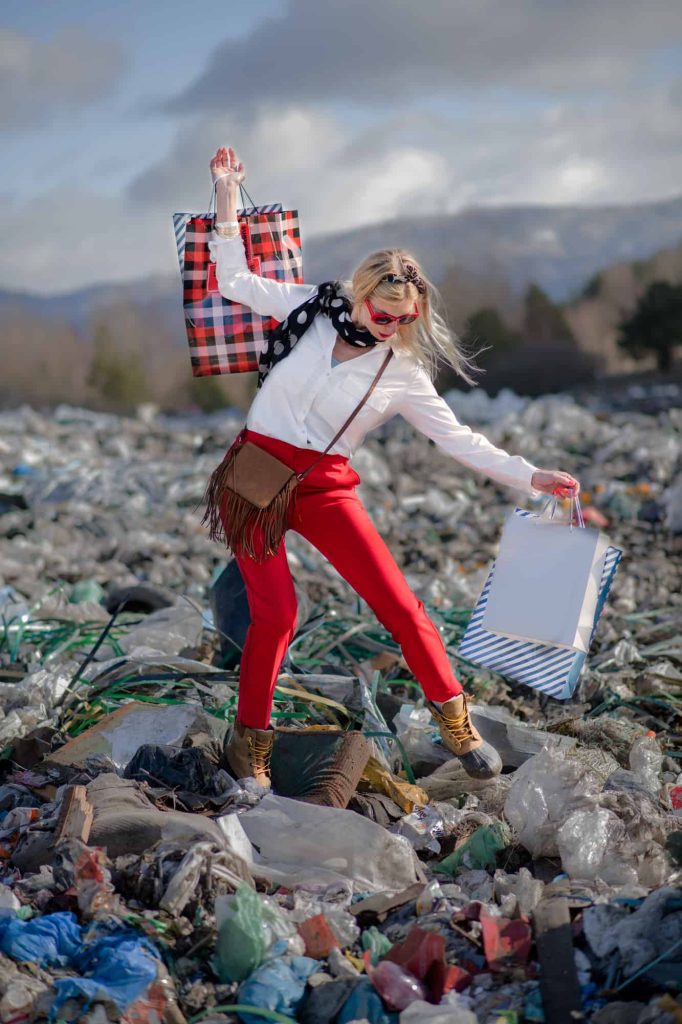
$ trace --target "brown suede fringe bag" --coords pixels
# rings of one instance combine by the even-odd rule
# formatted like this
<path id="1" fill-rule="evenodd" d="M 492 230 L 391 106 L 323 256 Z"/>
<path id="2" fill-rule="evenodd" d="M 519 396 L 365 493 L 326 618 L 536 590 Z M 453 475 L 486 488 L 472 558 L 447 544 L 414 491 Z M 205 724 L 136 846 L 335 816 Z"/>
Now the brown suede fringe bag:
<path id="1" fill-rule="evenodd" d="M 259 563 L 276 553 L 287 528 L 290 511 L 295 501 L 297 485 L 304 479 L 329 451 L 357 415 L 370 396 L 393 356 L 390 349 L 369 389 L 322 454 L 304 471 L 297 473 L 280 460 L 245 438 L 245 427 L 240 433 L 220 464 L 211 475 L 204 496 L 206 507 L 201 523 L 208 526 L 210 539 L 225 543 L 234 554 L 247 555 Z M 262 552 L 257 552 L 253 536 L 261 531 L 263 536 Z"/>

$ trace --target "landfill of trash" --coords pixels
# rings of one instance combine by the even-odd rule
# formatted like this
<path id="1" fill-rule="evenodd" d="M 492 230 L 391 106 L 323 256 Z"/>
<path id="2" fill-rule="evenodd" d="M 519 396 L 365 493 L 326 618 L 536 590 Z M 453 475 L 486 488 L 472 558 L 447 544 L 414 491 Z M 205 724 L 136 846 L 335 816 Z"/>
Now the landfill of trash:
<path id="1" fill-rule="evenodd" d="M 568 394 L 530 400 L 502 391 L 494 400 L 477 390 L 447 395 L 458 417 L 537 465 L 569 471 L 580 479 L 586 523 L 604 528 L 624 554 L 577 690 L 569 701 L 555 701 L 460 658 L 457 650 L 511 509 L 535 503 L 461 467 L 398 419 L 381 427 L 352 460 L 363 481 L 359 492 L 405 574 L 439 628 L 456 672 L 471 695 L 475 726 L 501 751 L 504 772 L 490 781 L 471 779 L 447 750 L 394 641 L 325 559 L 295 533 L 287 534 L 287 549 L 299 599 L 298 629 L 277 681 L 272 791 L 230 776 L 223 743 L 236 708 L 239 652 L 249 622 L 236 566 L 199 524 L 204 483 L 243 422 L 234 408 L 203 416 L 165 416 L 147 405 L 129 418 L 63 406 L 48 415 L 23 407 L 0 414 L 0 1022 L 44 1021 L 205 1022 L 301 1021 L 310 1024 L 482 1024 L 589 1020 L 601 1024 L 678 1024 L 682 1019 L 682 755 L 679 743 L 682 676 L 682 410 L 673 407 L 653 414 L 576 403 Z M 353 788 L 339 807 L 306 798 L 295 750 L 315 751 L 351 736 L 357 743 Z"/>

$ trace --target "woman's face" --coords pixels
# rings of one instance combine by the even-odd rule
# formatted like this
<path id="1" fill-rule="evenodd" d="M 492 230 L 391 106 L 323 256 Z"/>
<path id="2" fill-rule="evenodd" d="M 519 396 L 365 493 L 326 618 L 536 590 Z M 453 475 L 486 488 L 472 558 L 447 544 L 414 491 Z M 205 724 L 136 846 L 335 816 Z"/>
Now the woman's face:
<path id="1" fill-rule="evenodd" d="M 378 342 L 388 342 L 396 339 L 402 327 L 395 321 L 391 321 L 387 324 L 378 324 L 373 321 L 367 303 L 363 302 L 355 319 L 357 324 L 366 328 Z M 386 314 L 397 317 L 416 313 L 417 305 L 414 299 L 408 299 L 398 302 L 389 302 L 374 295 L 369 296 L 369 301 L 372 311 L 375 315 Z"/>

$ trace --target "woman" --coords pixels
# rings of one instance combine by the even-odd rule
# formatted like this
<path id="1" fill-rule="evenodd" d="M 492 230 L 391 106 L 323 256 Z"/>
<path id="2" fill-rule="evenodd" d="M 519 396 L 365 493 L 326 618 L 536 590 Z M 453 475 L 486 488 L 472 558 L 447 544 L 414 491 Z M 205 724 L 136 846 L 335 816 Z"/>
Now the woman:
<path id="1" fill-rule="evenodd" d="M 370 607 L 401 648 L 406 662 L 421 686 L 445 744 L 473 777 L 491 778 L 502 770 L 498 752 L 482 739 L 472 724 L 462 687 L 453 672 L 441 638 L 358 499 L 355 488 L 361 479 L 347 461 L 368 431 L 398 413 L 457 460 L 495 480 L 533 495 L 579 493 L 579 483 L 568 473 L 537 468 L 518 455 L 510 455 L 459 422 L 431 383 L 438 359 L 444 359 L 470 384 L 472 364 L 458 349 L 433 305 L 437 294 L 412 257 L 401 249 L 373 253 L 356 268 L 349 291 L 332 281 L 320 286 L 280 283 L 249 272 L 237 223 L 237 193 L 246 173 L 233 148 L 219 148 L 209 165 L 216 190 L 216 226 L 209 245 L 221 294 L 285 324 L 271 335 L 261 359 L 259 389 L 248 413 L 245 436 L 296 471 L 306 468 L 320 455 L 369 388 L 390 347 L 394 354 L 369 399 L 339 440 L 298 487 L 286 522 L 321 551 Z M 225 753 L 237 777 L 253 776 L 267 786 L 273 735 L 269 717 L 278 671 L 294 634 L 297 606 L 284 542 L 267 557 L 235 552 L 250 605 L 251 620 L 241 660 L 237 718 Z M 225 509 L 214 499 L 213 515 L 225 521 Z"/>

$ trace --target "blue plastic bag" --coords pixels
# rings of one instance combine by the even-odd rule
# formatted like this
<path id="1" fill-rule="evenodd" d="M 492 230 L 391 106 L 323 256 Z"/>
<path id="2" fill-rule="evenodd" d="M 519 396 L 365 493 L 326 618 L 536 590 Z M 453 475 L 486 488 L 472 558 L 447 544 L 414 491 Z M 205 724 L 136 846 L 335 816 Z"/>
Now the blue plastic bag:
<path id="1" fill-rule="evenodd" d="M 57 994 L 51 1010 L 51 1018 L 55 1017 L 61 1006 L 70 998 L 83 998 L 87 1007 L 96 1000 L 112 1002 L 122 1011 L 146 992 L 157 975 L 157 961 L 161 958 L 151 942 L 128 930 L 107 936 L 82 949 L 79 955 L 75 957 L 73 965 L 84 976 L 56 979 L 54 985 Z"/>
<path id="2" fill-rule="evenodd" d="M 238 992 L 238 1003 L 291 1015 L 295 1015 L 304 994 L 307 978 L 314 972 L 318 965 L 318 961 L 304 956 L 284 957 L 267 961 L 255 970 L 241 985 Z M 262 1017 L 241 1011 L 238 1016 L 245 1024 L 262 1024 Z"/>
<path id="3" fill-rule="evenodd" d="M 113 931 L 96 924 L 85 933 L 72 912 L 62 912 L 23 921 L 14 916 L 0 917 L 0 951 L 16 960 L 32 962 L 42 966 L 68 967 L 80 972 L 81 976 L 55 979 L 56 997 L 50 1012 L 50 1019 L 55 1020 L 61 1006 L 70 998 L 84 999 L 86 1009 L 96 1000 L 113 1003 L 122 1011 L 145 993 L 156 977 L 160 954 L 151 942 L 130 929 L 117 927 Z M 105 929 L 108 933 L 97 937 Z"/>
<path id="4" fill-rule="evenodd" d="M 16 960 L 32 962 L 41 966 L 70 966 L 73 957 L 77 955 L 83 945 L 82 930 L 73 912 L 61 912 L 24 921 L 16 917 L 0 917 L 0 951 Z"/>

